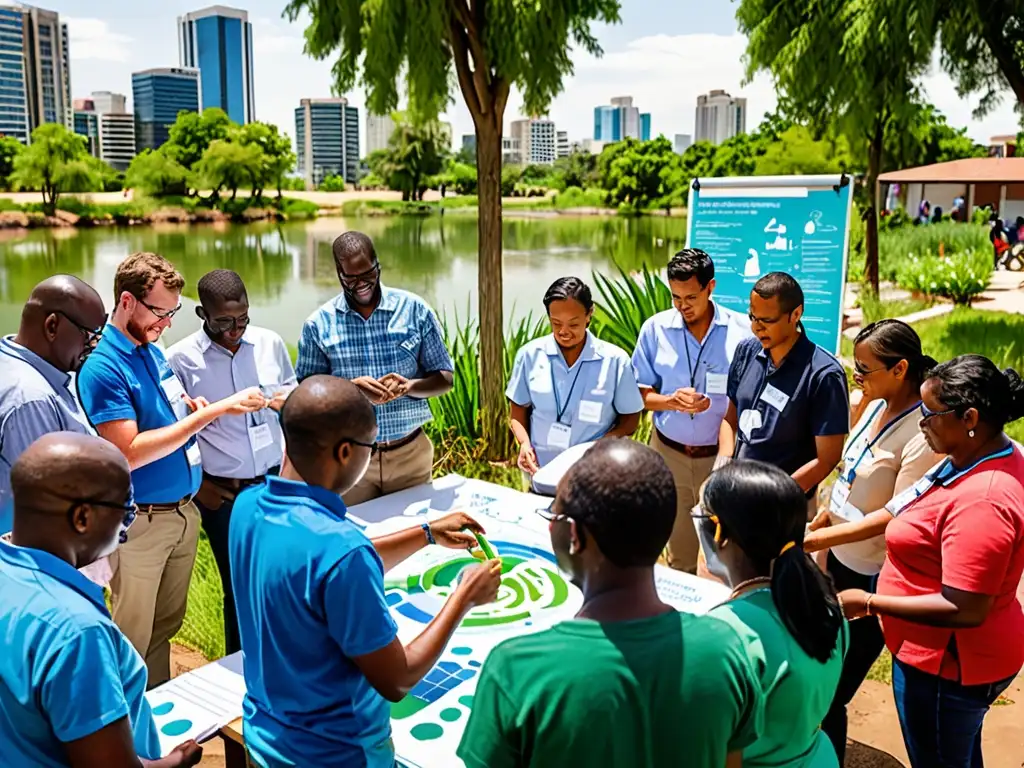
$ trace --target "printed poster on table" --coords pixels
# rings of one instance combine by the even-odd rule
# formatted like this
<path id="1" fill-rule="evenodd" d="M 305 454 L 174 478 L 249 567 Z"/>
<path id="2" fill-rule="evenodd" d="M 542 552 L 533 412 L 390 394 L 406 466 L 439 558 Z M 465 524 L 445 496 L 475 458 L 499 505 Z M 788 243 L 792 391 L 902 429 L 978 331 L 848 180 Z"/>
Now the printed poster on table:
<path id="1" fill-rule="evenodd" d="M 803 323 L 809 338 L 824 349 L 838 355 L 841 335 L 853 185 L 848 176 L 777 176 L 698 179 L 689 195 L 688 246 L 704 250 L 714 259 L 716 284 L 714 298 L 728 308 L 747 314 L 751 288 L 760 277 L 777 270 L 791 274 L 800 284 L 806 297 Z"/>

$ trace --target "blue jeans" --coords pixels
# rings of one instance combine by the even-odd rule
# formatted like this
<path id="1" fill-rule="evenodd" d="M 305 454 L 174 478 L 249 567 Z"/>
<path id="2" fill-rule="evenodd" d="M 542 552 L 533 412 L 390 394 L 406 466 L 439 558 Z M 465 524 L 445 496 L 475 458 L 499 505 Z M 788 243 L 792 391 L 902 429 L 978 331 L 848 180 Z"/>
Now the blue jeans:
<path id="1" fill-rule="evenodd" d="M 908 754 L 912 768 L 983 768 L 982 751 L 982 730 L 983 720 L 990 706 L 1012 682 L 1013 677 L 994 683 L 968 686 L 920 671 L 894 658 L 893 663 L 893 688 L 896 706 Z"/>

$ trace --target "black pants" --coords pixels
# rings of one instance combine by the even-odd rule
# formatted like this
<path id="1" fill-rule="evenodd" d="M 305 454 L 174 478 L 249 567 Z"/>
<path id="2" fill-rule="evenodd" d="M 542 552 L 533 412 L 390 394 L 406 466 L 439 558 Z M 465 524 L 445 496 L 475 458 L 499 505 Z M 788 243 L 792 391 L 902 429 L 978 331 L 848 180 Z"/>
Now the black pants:
<path id="1" fill-rule="evenodd" d="M 830 709 L 822 723 L 822 729 L 832 742 L 839 760 L 840 767 L 844 764 L 848 723 L 847 708 L 884 646 L 884 638 L 877 617 L 869 616 L 849 623 L 849 645 L 838 686 Z M 854 588 L 874 592 L 877 582 L 877 576 L 865 576 L 845 567 L 830 551 L 827 561 L 827 567 L 838 591 Z"/>
<path id="2" fill-rule="evenodd" d="M 226 498 L 219 509 L 212 510 L 195 501 L 201 515 L 202 527 L 206 533 L 220 574 L 224 596 L 224 618 L 226 653 L 231 654 L 241 650 L 237 616 L 231 582 L 229 550 L 229 523 L 234 501 Z"/>

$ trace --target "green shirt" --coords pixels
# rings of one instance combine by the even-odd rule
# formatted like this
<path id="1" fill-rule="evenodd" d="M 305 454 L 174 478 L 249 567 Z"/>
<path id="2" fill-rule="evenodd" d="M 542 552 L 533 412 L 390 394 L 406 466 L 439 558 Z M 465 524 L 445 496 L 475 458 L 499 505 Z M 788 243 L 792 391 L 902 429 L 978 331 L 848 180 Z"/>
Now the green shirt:
<path id="1" fill-rule="evenodd" d="M 839 768 L 838 760 L 830 741 L 819 728 L 829 709 L 839 682 L 848 641 L 848 628 L 845 621 L 832 657 L 823 664 L 806 653 L 787 629 L 773 601 L 770 589 L 762 588 L 745 594 L 713 609 L 709 614 L 730 623 L 748 637 L 755 636 L 750 652 L 752 656 L 763 660 L 761 685 L 765 698 L 765 715 L 760 737 L 743 751 L 743 768 L 763 766 L 802 768 Z"/>
<path id="2" fill-rule="evenodd" d="M 597 766 L 641 768 L 675 768 L 684 763 L 693 768 L 723 768 L 728 751 L 740 751 L 756 739 L 763 713 L 758 676 L 746 653 L 751 639 L 722 621 L 673 611 L 653 618 L 604 624 L 589 620 L 569 620 L 539 633 L 510 639 L 497 646 L 486 660 L 458 754 L 470 768 Z"/>

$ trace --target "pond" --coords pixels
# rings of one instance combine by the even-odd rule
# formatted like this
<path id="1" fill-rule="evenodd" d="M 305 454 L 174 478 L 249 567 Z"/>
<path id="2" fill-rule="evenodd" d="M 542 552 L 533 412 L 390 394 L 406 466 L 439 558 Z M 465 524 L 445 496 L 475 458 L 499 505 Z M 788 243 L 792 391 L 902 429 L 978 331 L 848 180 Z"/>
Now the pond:
<path id="1" fill-rule="evenodd" d="M 286 224 L 218 225 L 170 225 L 116 229 L 112 228 L 0 232 L 0 334 L 15 332 L 23 304 L 34 285 L 54 273 L 71 273 L 94 285 L 110 308 L 115 266 L 128 254 L 141 250 L 158 252 L 173 262 L 186 278 L 185 308 L 164 338 L 169 344 L 200 327 L 193 309 L 196 283 L 209 269 L 224 268 L 236 270 L 247 284 L 253 321 L 276 331 L 293 344 L 307 315 L 339 291 L 331 250 L 332 238 L 349 229 L 362 231 L 374 239 L 386 284 L 418 293 L 450 322 L 476 316 L 477 262 L 477 220 L 471 216 L 420 217 L 328 218 Z M 645 265 L 660 269 L 685 240 L 685 220 L 679 218 L 523 217 L 504 220 L 504 309 L 506 321 L 529 314 L 542 314 L 542 295 L 553 279 L 573 274 L 593 285 L 592 271 L 616 275 L 616 264 L 631 273 Z"/>

